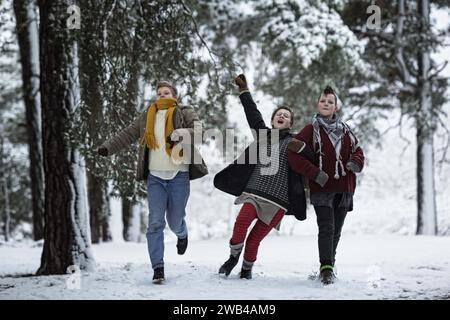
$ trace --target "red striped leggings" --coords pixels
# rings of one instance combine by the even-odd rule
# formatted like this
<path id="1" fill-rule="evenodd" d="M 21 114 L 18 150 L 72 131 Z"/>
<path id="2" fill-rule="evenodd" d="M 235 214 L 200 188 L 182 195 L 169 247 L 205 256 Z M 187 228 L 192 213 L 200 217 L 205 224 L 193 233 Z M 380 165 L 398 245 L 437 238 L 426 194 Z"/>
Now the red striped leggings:
<path id="1" fill-rule="evenodd" d="M 247 237 L 245 245 L 244 260 L 248 262 L 254 262 L 256 259 L 258 250 L 260 243 L 271 230 L 273 228 L 280 222 L 284 215 L 284 210 L 280 209 L 275 215 L 269 225 L 266 224 L 259 219 L 258 219 L 256 209 L 251 203 L 244 203 L 236 219 L 231 240 L 231 245 L 239 244 L 244 242 L 246 237 L 247 231 L 254 219 L 257 219 L 255 224 Z"/>

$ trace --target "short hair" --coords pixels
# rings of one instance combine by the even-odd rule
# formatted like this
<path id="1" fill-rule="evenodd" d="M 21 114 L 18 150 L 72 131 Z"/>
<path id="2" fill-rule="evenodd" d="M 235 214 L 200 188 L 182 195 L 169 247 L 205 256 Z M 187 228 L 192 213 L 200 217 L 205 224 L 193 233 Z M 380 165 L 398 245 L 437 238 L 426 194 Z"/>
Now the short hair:
<path id="1" fill-rule="evenodd" d="M 335 97 L 335 104 L 337 108 L 337 96 L 335 92 L 332 87 L 328 86 L 326 86 L 324 90 L 323 90 L 319 96 L 317 101 L 319 101 L 322 94 L 326 95 L 331 94 Z"/>
<path id="2" fill-rule="evenodd" d="M 160 81 L 157 83 L 156 91 L 157 90 L 162 87 L 167 87 L 171 90 L 172 94 L 176 97 L 177 95 L 177 91 L 176 87 L 172 85 L 173 84 L 168 81 L 164 80 Z"/>
<path id="3" fill-rule="evenodd" d="M 292 109 L 287 106 L 283 105 L 279 106 L 273 111 L 273 112 L 271 116 L 271 122 L 272 122 L 274 118 L 276 113 L 281 109 L 284 109 L 289 111 L 291 115 L 290 123 L 291 125 L 292 126 L 294 122 L 294 113 Z"/>

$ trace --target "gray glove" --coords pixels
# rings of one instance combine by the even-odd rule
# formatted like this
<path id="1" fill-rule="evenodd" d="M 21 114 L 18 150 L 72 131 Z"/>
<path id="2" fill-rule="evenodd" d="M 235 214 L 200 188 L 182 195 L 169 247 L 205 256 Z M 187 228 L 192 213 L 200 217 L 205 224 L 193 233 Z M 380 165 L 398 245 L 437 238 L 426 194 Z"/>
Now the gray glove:
<path id="1" fill-rule="evenodd" d="M 352 171 L 356 173 L 362 172 L 361 171 L 361 169 L 355 161 L 354 161 L 351 160 L 347 162 L 346 167 L 347 169 Z"/>
<path id="2" fill-rule="evenodd" d="M 313 180 L 317 183 L 322 187 L 325 185 L 329 178 L 328 174 L 321 170 L 316 174 L 316 175 Z"/>

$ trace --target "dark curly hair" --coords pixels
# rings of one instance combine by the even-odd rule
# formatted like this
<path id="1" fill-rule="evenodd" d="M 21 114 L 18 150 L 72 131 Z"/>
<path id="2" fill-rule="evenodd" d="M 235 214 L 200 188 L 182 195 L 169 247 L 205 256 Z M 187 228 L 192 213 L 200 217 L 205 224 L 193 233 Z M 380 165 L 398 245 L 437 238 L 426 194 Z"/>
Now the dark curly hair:
<path id="1" fill-rule="evenodd" d="M 274 118 L 276 113 L 281 109 L 284 109 L 289 111 L 291 115 L 290 123 L 292 128 L 292 126 L 294 122 L 294 113 L 292 109 L 284 105 L 280 105 L 282 106 L 278 106 L 273 112 L 271 116 L 271 122 L 272 122 Z"/>

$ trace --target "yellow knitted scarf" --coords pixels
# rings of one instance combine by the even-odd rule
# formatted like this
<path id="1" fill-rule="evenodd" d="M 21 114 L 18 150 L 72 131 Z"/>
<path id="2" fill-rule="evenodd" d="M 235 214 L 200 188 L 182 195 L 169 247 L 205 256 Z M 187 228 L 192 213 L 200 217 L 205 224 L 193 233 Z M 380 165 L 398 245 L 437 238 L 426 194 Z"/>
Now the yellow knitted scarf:
<path id="1" fill-rule="evenodd" d="M 170 157 L 173 145 L 171 146 L 167 141 L 168 138 L 172 133 L 174 129 L 173 126 L 173 115 L 175 108 L 177 104 L 177 100 L 172 98 L 164 98 L 158 100 L 154 103 L 150 105 L 147 114 L 147 118 L 145 132 L 141 143 L 146 144 L 148 148 L 152 150 L 159 148 L 159 146 L 156 140 L 154 129 L 156 113 L 158 110 L 162 110 L 167 109 L 164 120 L 165 126 L 165 130 L 164 135 L 166 143 L 165 144 L 165 150 Z"/>

